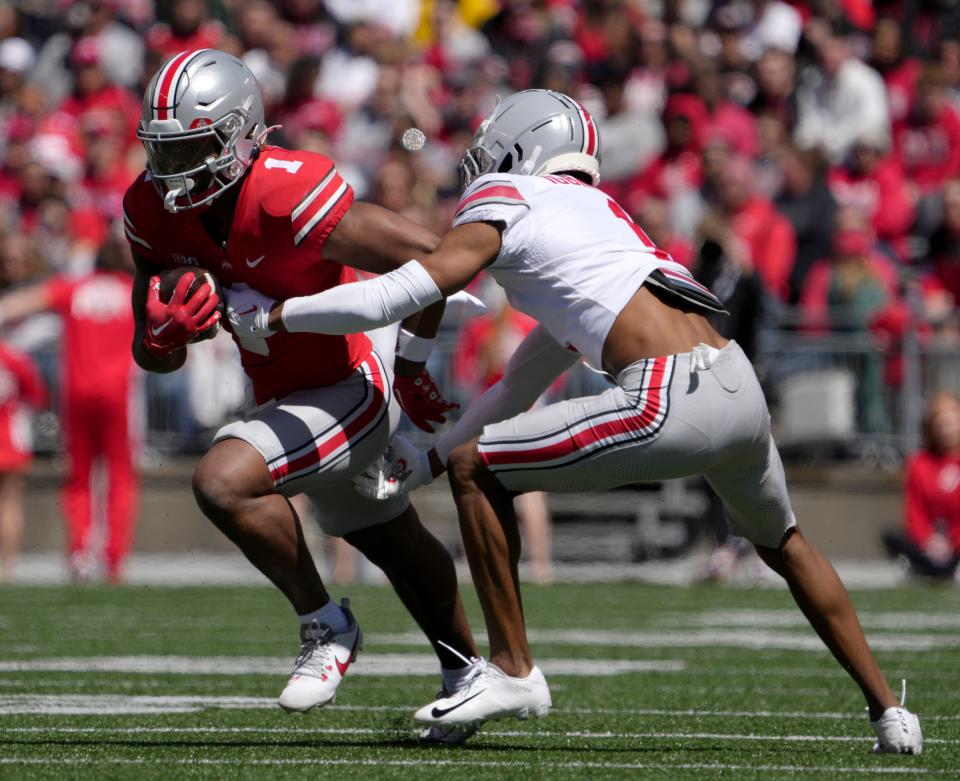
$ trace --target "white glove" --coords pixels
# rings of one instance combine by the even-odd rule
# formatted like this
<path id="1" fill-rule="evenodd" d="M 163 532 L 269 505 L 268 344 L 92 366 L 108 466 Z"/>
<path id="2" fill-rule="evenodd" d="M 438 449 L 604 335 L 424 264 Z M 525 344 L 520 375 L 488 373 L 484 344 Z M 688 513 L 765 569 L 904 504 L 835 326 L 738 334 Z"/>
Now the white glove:
<path id="1" fill-rule="evenodd" d="M 376 500 L 384 500 L 402 493 L 407 493 L 422 485 L 430 483 L 434 478 L 431 470 L 427 453 L 419 450 L 408 440 L 400 435 L 396 435 L 385 452 L 364 471 L 353 479 L 355 490 L 365 497 Z"/>
<path id="2" fill-rule="evenodd" d="M 240 338 L 249 337 L 264 339 L 276 333 L 268 325 L 269 313 L 277 301 L 243 283 L 239 283 L 222 289 L 225 297 L 227 318 L 234 332 Z"/>

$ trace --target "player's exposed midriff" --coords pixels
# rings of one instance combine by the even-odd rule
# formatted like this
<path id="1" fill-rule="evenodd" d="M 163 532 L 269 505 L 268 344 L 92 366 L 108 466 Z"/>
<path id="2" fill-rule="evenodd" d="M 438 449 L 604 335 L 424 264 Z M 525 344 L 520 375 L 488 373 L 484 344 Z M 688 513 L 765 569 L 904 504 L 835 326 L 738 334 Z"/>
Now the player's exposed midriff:
<path id="1" fill-rule="evenodd" d="M 684 311 L 668 303 L 670 294 L 660 292 L 644 284 L 633 296 L 618 316 L 606 337 L 603 350 L 603 368 L 613 376 L 617 376 L 626 366 L 642 359 L 688 352 L 697 344 L 704 343 L 721 349 L 728 341 L 714 330 L 705 317 L 697 313 Z"/>

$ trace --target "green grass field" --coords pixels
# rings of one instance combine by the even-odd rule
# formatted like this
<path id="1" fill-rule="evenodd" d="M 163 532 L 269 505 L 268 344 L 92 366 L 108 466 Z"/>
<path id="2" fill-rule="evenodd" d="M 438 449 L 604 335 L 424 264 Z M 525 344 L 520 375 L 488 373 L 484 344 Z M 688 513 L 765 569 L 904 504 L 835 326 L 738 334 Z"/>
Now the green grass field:
<path id="1" fill-rule="evenodd" d="M 389 590 L 370 586 L 350 589 L 354 609 L 366 633 L 365 650 L 343 684 L 335 706 L 303 716 L 284 715 L 274 704 L 297 650 L 294 617 L 280 596 L 268 588 L 8 588 L 0 590 L 0 777 L 9 779 L 300 777 L 325 769 L 335 777 L 498 778 L 803 779 L 960 777 L 960 592 L 915 588 L 853 595 L 890 682 L 909 679 L 909 705 L 921 715 L 927 743 L 921 757 L 874 756 L 860 693 L 816 641 L 785 591 L 699 587 L 682 590 L 635 584 L 527 586 L 526 607 L 536 657 L 551 683 L 555 708 L 547 720 L 493 722 L 463 749 L 422 749 L 416 744 L 412 711 L 432 698 L 439 683 L 426 644 Z M 482 627 L 472 591 L 464 589 L 475 628 Z"/>

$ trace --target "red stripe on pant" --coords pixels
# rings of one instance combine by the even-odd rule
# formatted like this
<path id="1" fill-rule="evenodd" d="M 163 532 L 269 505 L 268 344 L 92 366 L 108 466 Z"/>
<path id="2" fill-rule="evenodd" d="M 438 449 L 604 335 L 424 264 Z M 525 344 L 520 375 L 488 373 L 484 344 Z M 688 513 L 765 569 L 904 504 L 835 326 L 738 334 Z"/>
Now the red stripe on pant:
<path id="1" fill-rule="evenodd" d="M 661 408 L 661 384 L 669 357 L 659 357 L 654 360 L 647 388 L 647 396 L 643 408 L 636 414 L 628 418 L 618 419 L 601 423 L 580 431 L 561 441 L 543 447 L 524 450 L 496 451 L 481 451 L 480 456 L 488 466 L 499 466 L 511 464 L 524 464 L 549 461 L 569 455 L 606 438 L 635 432 L 649 426 L 656 418 Z"/>
<path id="2" fill-rule="evenodd" d="M 290 462 L 276 466 L 270 472 L 275 484 L 280 484 L 287 476 L 321 463 L 329 455 L 366 428 L 380 413 L 386 405 L 385 380 L 379 364 L 371 356 L 362 364 L 369 373 L 369 381 L 373 386 L 371 401 L 348 426 L 337 429 L 325 439 L 315 444 L 313 449 Z"/>

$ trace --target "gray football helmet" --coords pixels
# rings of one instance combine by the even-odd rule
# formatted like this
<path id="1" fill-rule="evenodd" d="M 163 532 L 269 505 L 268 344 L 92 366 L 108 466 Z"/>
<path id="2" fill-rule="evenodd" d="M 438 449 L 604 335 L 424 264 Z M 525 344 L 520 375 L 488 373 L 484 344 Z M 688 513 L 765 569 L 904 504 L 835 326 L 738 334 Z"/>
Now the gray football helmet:
<path id="1" fill-rule="evenodd" d="M 600 182 L 600 138 L 598 129 L 591 115 L 578 103 L 562 93 L 543 89 L 534 89 L 516 93 L 501 101 L 479 127 L 471 147 L 460 162 L 461 188 L 466 189 L 473 180 L 486 173 L 496 172 L 535 175 L 563 172 L 577 172 L 587 175 L 594 186 Z"/>
<path id="2" fill-rule="evenodd" d="M 177 212 L 207 204 L 238 182 L 252 163 L 255 149 L 266 136 L 263 101 L 259 84 L 250 69 L 236 57 L 215 49 L 201 49 L 180 53 L 169 59 L 152 78 L 144 97 L 138 136 L 146 150 L 149 171 L 168 211 Z"/>

